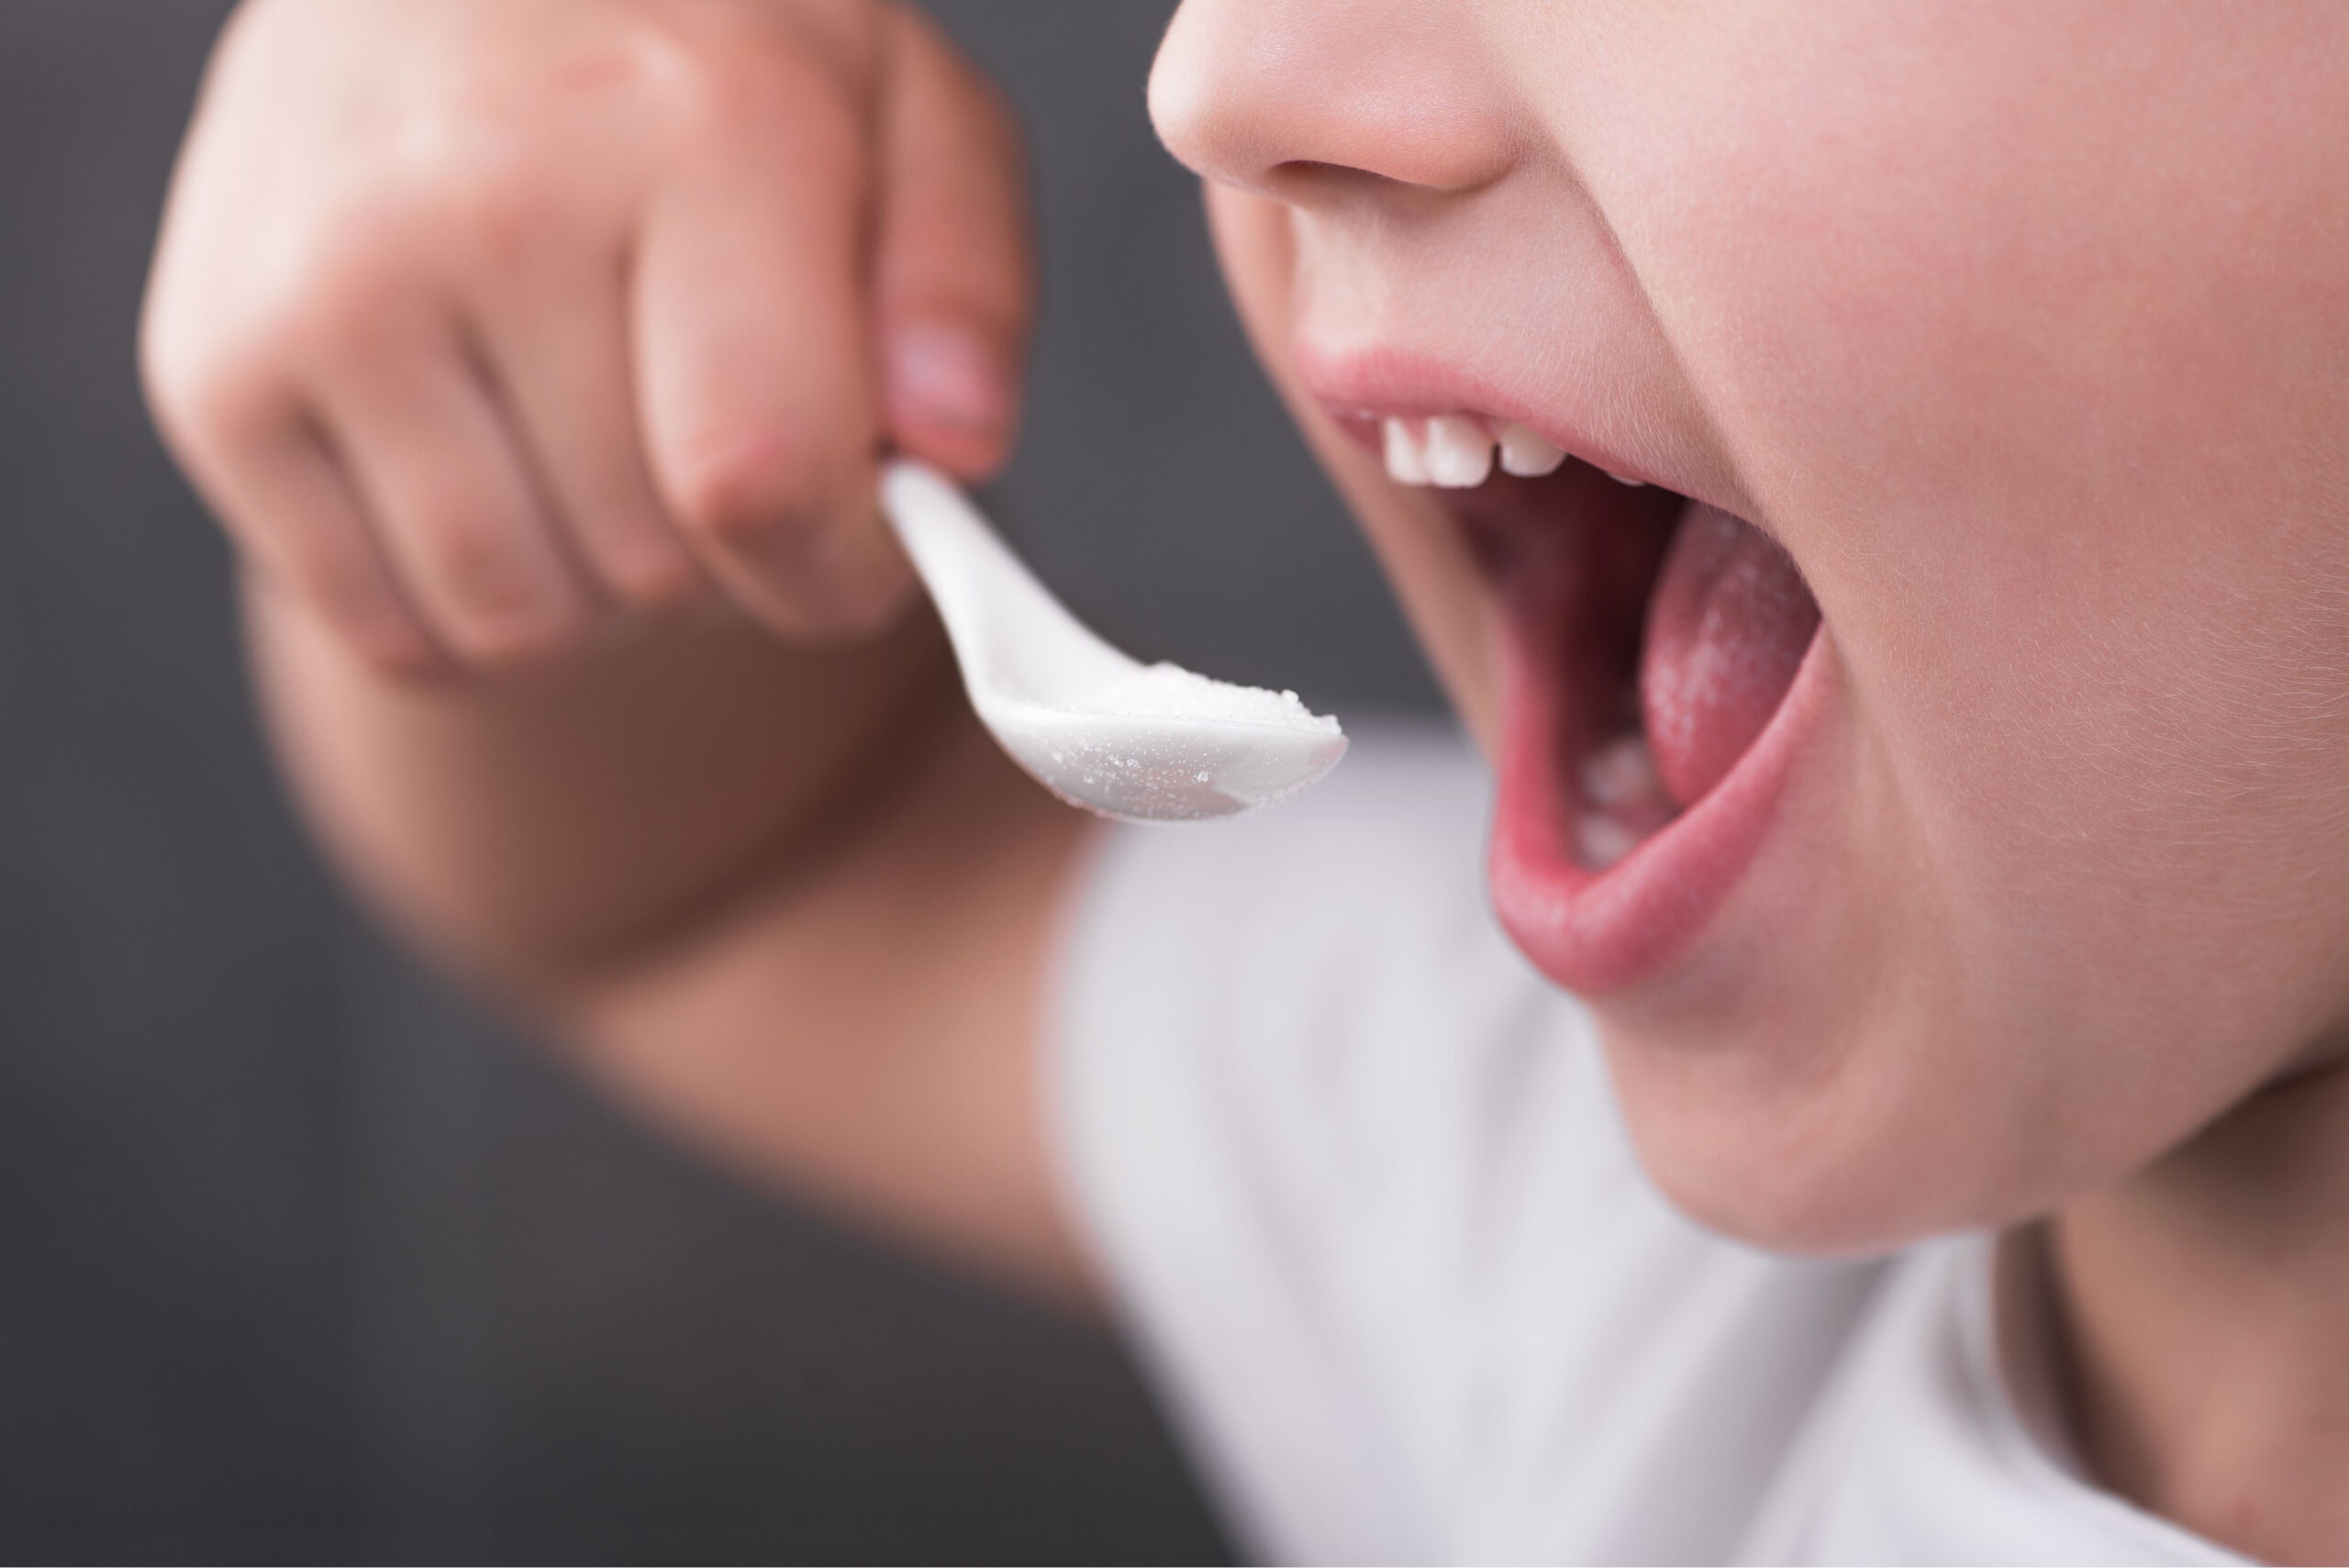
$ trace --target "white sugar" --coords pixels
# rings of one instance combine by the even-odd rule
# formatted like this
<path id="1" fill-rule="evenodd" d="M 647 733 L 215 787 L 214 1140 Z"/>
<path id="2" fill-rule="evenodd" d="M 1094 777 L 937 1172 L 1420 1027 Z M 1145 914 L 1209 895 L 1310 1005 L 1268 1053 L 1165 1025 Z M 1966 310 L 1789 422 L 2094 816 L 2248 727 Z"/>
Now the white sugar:
<path id="1" fill-rule="evenodd" d="M 1086 694 L 1102 712 L 1212 721 L 1239 722 L 1307 729 L 1333 736 L 1341 733 L 1336 717 L 1314 715 L 1292 690 L 1278 692 L 1240 685 L 1206 677 L 1169 662 L 1160 662 Z"/>

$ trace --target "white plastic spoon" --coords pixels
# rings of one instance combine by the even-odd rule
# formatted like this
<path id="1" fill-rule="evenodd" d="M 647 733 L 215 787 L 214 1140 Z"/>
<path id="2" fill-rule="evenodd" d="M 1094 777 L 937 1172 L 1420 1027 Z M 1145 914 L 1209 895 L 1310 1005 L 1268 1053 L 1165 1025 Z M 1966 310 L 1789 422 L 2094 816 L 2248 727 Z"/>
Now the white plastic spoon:
<path id="1" fill-rule="evenodd" d="M 1098 639 L 1038 583 L 953 484 L 926 464 L 902 460 L 889 463 L 882 482 L 883 506 L 940 610 L 974 711 L 1008 754 L 1055 795 L 1107 816 L 1141 823 L 1208 819 L 1277 803 L 1319 781 L 1343 754 L 1348 744 L 1335 718 L 1314 716 L 1295 695 L 1216 682 L 1167 662 L 1144 666 Z"/>

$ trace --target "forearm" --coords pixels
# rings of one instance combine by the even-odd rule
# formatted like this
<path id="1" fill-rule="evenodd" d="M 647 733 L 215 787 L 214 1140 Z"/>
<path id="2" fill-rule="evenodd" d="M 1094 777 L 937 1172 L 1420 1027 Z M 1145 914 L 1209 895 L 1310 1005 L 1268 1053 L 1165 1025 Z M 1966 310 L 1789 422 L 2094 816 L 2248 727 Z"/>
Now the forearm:
<path id="1" fill-rule="evenodd" d="M 522 1006 L 589 1071 L 681 1135 L 755 1179 L 781 1184 L 1066 1304 L 1093 1295 L 1088 1266 L 1062 1216 L 1039 1119 L 1034 1062 L 1052 932 L 1087 821 L 1020 775 L 968 715 L 926 615 L 868 645 L 815 655 L 788 649 L 738 620 L 671 624 L 529 681 L 437 690 L 391 683 L 353 660 L 298 605 L 257 587 L 246 593 L 253 662 L 270 725 L 298 799 L 332 855 L 374 904 L 435 957 Z"/>
<path id="2" fill-rule="evenodd" d="M 795 865 L 868 828 L 859 807 L 920 757 L 954 701 L 945 651 L 924 614 L 868 642 L 815 651 L 792 649 L 730 613 L 675 615 L 542 673 L 435 687 L 390 680 L 351 656 L 305 606 L 259 584 L 245 592 L 251 660 L 269 725 L 299 802 L 330 853 L 397 925 L 447 962 L 501 985 L 558 990 L 641 949 L 685 939 L 747 885 L 789 877 Z"/>

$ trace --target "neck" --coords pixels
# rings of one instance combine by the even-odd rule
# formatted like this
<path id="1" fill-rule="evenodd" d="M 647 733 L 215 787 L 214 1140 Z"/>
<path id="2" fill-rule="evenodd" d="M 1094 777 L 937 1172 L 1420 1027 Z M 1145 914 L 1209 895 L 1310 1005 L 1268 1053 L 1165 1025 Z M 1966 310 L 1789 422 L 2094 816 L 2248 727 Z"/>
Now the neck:
<path id="1" fill-rule="evenodd" d="M 2349 1562 L 2349 1068 L 2332 1067 L 2266 1089 L 2151 1168 L 2064 1211 L 2050 1228 L 2053 1298 L 2073 1433 L 2099 1481 L 2142 1506 L 2238 1551 L 2275 1562 Z"/>

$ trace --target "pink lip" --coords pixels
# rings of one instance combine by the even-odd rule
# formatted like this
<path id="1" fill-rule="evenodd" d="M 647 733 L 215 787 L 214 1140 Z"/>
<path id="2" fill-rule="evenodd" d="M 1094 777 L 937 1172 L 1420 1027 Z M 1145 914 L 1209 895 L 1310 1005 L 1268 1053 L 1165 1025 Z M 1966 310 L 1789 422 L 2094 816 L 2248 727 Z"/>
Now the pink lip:
<path id="1" fill-rule="evenodd" d="M 1607 473 L 1657 484 L 1736 510 L 1731 502 L 1688 488 L 1694 476 L 1656 471 L 1656 465 L 1621 450 L 1576 410 L 1561 410 L 1553 398 L 1539 406 L 1483 377 L 1457 366 L 1402 350 L 1384 347 L 1332 353 L 1300 339 L 1292 347 L 1293 361 L 1307 388 L 1350 438 L 1374 453 L 1380 450 L 1380 417 L 1424 418 L 1441 414 L 1471 413 L 1520 424 L 1577 459 Z"/>
<path id="2" fill-rule="evenodd" d="M 1518 946 L 1556 984 L 1587 997 L 1620 993 L 1653 980 L 1689 954 L 1740 882 L 1768 836 L 1795 762 L 1819 727 L 1832 687 L 1832 644 L 1822 622 L 1789 689 L 1761 735 L 1713 790 L 1604 872 L 1587 870 L 1571 852 L 1571 819 L 1578 806 L 1579 739 L 1604 728 L 1575 662 L 1587 655 L 1589 606 L 1576 604 L 1572 573 L 1542 566 L 1563 529 L 1617 527 L 1628 513 L 1607 514 L 1633 495 L 1571 468 L 1543 482 L 1539 508 L 1519 499 L 1521 481 L 1495 478 L 1484 491 L 1435 493 L 1474 535 L 1473 515 L 1525 514 L 1503 525 L 1525 547 L 1482 550 L 1503 600 L 1506 629 L 1497 802 L 1487 873 L 1497 914 Z M 1377 450 L 1377 418 L 1464 412 L 1519 421 L 1586 463 L 1740 512 L 1738 498 L 1693 494 L 1679 479 L 1609 450 L 1573 411 L 1537 407 L 1461 369 L 1392 350 L 1320 355 L 1302 341 L 1295 349 L 1306 384 L 1354 440 Z M 1561 506 L 1574 513 L 1566 520 L 1532 515 Z"/>
<path id="3" fill-rule="evenodd" d="M 1575 790 L 1561 774 L 1561 731 L 1575 721 L 1561 683 L 1531 666 L 1537 654 L 1521 627 L 1512 626 L 1508 639 L 1498 796 L 1487 873 L 1497 911 L 1513 940 L 1544 973 L 1567 989 L 1589 997 L 1620 992 L 1654 977 L 1690 949 L 1738 884 L 1768 834 L 1794 761 L 1815 728 L 1823 705 L 1831 648 L 1823 624 L 1771 722 L 1729 774 L 1704 797 L 1607 871 L 1594 873 L 1576 862 L 1569 851 L 1563 811 L 1572 808 Z"/>

